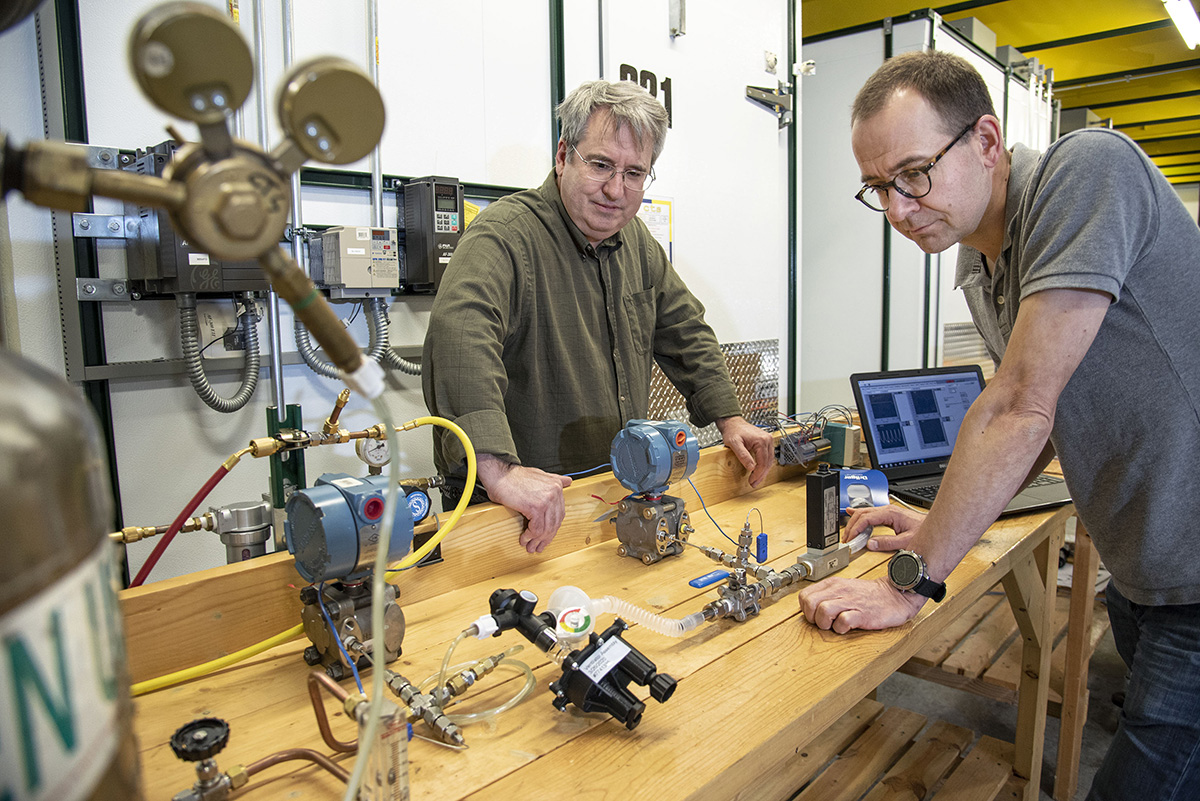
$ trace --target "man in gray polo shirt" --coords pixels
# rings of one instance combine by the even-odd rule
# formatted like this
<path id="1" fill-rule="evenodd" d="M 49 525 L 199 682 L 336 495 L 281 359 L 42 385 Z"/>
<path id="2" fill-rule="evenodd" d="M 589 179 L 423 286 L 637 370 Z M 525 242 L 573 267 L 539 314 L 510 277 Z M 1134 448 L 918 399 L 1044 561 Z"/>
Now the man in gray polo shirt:
<path id="1" fill-rule="evenodd" d="M 891 526 L 897 534 L 872 540 L 873 550 L 910 550 L 905 563 L 924 567 L 929 582 L 907 592 L 890 582 L 829 579 L 801 593 L 801 607 L 810 622 L 840 632 L 896 626 L 915 616 L 931 593 L 999 514 L 1009 499 L 1057 453 L 1076 507 L 1112 577 L 1107 594 L 1114 639 L 1132 674 L 1120 724 L 1089 799 L 1192 799 L 1200 782 L 1200 562 L 1186 549 L 1200 513 L 1200 353 L 1192 309 L 1200 295 L 1200 230 L 1164 176 L 1130 139 L 1106 129 L 1068 133 L 1041 155 L 1019 145 L 1007 151 L 985 84 L 969 63 L 948 53 L 908 53 L 885 63 L 860 90 L 852 112 L 852 145 L 865 184 L 858 197 L 929 254 L 960 244 L 957 278 L 998 369 L 967 415 L 936 501 L 926 517 L 888 506 L 857 514 L 846 529 L 851 538 L 869 524 Z"/>

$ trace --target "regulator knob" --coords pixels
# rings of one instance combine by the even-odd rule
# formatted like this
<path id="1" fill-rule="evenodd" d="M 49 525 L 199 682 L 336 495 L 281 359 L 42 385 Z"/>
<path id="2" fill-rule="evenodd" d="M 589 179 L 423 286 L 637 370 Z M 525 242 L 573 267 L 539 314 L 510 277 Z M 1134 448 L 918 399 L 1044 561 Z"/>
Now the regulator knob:
<path id="1" fill-rule="evenodd" d="M 171 748 L 178 758 L 185 761 L 196 762 L 211 758 L 221 751 L 228 742 L 230 731 L 227 722 L 218 718 L 201 718 L 184 725 L 175 732 L 170 741 Z"/>

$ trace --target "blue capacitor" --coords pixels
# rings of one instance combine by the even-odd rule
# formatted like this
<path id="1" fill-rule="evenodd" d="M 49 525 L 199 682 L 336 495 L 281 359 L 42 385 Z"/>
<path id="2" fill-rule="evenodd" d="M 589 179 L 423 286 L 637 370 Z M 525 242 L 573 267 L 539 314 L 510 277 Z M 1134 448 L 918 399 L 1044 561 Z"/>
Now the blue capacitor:
<path id="1" fill-rule="evenodd" d="M 698 588 L 703 588 L 711 585 L 728 578 L 730 572 L 723 570 L 714 570 L 688 582 L 691 587 Z"/>

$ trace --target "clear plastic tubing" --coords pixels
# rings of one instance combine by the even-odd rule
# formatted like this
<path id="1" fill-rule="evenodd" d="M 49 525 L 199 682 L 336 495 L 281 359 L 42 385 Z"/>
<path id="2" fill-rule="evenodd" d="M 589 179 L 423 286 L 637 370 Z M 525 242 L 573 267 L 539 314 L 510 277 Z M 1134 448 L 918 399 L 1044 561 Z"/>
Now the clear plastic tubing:
<path id="1" fill-rule="evenodd" d="M 698 612 L 679 619 L 673 619 L 650 612 L 611 595 L 592 600 L 582 589 L 568 585 L 557 589 L 550 597 L 548 607 L 558 621 L 557 635 L 562 639 L 578 640 L 587 636 L 593 628 L 595 617 L 607 613 L 617 615 L 631 623 L 636 623 L 663 636 L 681 637 L 704 623 L 704 613 Z"/>
<path id="2" fill-rule="evenodd" d="M 849 542 L 850 550 L 852 554 L 856 553 L 864 549 L 872 533 L 872 528 L 869 527 Z"/>

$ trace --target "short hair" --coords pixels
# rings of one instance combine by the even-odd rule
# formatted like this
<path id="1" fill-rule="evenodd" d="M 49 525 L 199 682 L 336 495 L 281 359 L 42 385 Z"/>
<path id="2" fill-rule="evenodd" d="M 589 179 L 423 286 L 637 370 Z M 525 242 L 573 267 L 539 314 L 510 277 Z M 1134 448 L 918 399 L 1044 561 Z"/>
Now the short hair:
<path id="1" fill-rule="evenodd" d="M 613 82 L 597 80 L 583 83 L 569 94 L 556 109 L 561 130 L 560 139 L 570 146 L 577 146 L 587 133 L 587 124 L 593 112 L 600 108 L 607 108 L 617 128 L 627 126 L 642 147 L 649 137 L 653 144 L 652 163 L 656 162 L 664 147 L 668 124 L 668 115 L 664 107 L 642 87 L 630 81 Z"/>
<path id="2" fill-rule="evenodd" d="M 940 116 L 946 135 L 950 135 L 986 114 L 995 116 L 994 107 L 985 82 L 977 70 L 965 58 L 942 51 L 932 50 L 907 52 L 887 60 L 867 81 L 859 91 L 852 106 L 851 125 L 875 116 L 889 103 L 897 90 L 912 89 L 922 96 Z"/>

